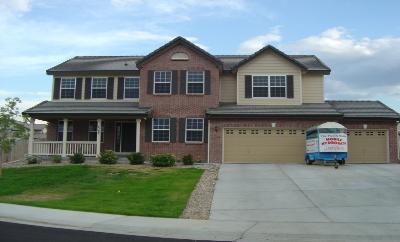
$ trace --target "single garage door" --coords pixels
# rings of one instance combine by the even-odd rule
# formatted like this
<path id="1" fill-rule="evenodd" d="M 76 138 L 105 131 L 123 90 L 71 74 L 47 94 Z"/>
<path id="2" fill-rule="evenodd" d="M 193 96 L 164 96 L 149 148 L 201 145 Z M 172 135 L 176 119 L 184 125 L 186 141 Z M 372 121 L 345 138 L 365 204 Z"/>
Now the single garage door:
<path id="1" fill-rule="evenodd" d="M 303 163 L 304 161 L 305 143 L 304 130 L 292 129 L 224 129 L 224 163 Z"/>
<path id="2" fill-rule="evenodd" d="M 348 145 L 349 143 L 348 152 L 348 163 L 388 163 L 388 130 L 348 130 Z"/>

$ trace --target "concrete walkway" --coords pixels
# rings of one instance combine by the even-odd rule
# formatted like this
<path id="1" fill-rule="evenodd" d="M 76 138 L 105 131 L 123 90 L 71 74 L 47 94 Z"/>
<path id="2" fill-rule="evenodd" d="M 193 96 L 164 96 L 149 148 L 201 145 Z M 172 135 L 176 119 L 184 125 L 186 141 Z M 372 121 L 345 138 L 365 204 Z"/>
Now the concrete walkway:
<path id="1" fill-rule="evenodd" d="M 267 222 L 325 223 L 332 222 L 355 223 L 387 223 L 396 224 L 400 223 L 400 164 L 351 165 L 340 167 L 337 171 L 333 167 L 321 166 L 258 164 L 223 164 L 220 169 L 219 179 L 216 186 L 211 212 L 211 220 L 217 220 Z"/>

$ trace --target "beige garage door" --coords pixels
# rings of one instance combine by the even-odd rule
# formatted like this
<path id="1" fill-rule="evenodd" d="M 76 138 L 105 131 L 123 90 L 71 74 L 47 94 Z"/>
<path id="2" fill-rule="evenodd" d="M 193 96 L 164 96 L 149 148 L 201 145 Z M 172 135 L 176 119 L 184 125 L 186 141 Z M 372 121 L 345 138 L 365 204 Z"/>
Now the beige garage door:
<path id="1" fill-rule="evenodd" d="M 348 145 L 349 143 L 348 152 L 348 163 L 384 163 L 388 162 L 388 130 L 350 130 L 348 133 Z"/>
<path id="2" fill-rule="evenodd" d="M 304 161 L 305 143 L 304 130 L 288 129 L 224 129 L 224 163 L 303 163 Z"/>

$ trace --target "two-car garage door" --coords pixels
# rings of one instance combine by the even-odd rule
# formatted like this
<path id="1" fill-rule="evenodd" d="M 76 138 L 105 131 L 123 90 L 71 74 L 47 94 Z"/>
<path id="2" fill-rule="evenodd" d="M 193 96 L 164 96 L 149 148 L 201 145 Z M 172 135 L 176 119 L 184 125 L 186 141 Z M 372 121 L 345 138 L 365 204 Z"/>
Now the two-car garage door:
<path id="1" fill-rule="evenodd" d="M 235 128 L 227 129 L 224 130 L 223 149 L 223 159 L 225 163 L 302 163 L 304 159 L 305 145 L 305 130 L 297 129 L 285 129 Z M 348 156 L 348 162 L 353 163 L 385 163 L 388 159 L 388 135 L 386 130 L 350 130 L 348 133 L 348 141 L 349 145 Z"/>

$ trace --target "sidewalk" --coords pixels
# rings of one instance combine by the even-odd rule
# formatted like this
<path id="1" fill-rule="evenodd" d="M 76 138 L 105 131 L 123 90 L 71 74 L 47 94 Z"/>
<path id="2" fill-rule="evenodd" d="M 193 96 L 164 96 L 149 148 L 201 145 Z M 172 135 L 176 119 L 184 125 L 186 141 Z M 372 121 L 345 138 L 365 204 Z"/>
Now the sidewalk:
<path id="1" fill-rule="evenodd" d="M 400 241 L 400 224 L 360 223 L 295 223 L 251 222 L 204 220 L 172 219 L 115 215 L 40 208 L 0 203 L 0 221 L 11 222 L 51 227 L 73 229 L 88 231 L 167 238 L 199 240 L 234 241 L 329 241 Z"/>

